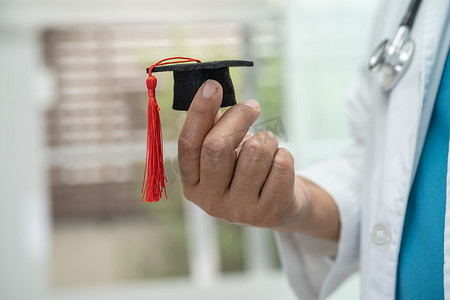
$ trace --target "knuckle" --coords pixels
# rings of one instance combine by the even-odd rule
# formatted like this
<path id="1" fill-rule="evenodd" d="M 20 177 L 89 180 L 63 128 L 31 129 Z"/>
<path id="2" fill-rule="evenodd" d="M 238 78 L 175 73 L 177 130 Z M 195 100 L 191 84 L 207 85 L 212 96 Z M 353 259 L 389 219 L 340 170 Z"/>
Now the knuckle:
<path id="1" fill-rule="evenodd" d="M 249 127 L 251 127 L 250 126 L 254 119 L 253 113 L 251 112 L 251 108 L 246 105 L 242 103 L 238 103 L 238 104 L 233 106 L 230 110 L 230 113 L 234 113 L 232 114 L 238 119 L 245 121 Z"/>
<path id="2" fill-rule="evenodd" d="M 194 143 L 193 143 L 191 138 L 189 137 L 187 133 L 181 133 L 178 139 L 178 150 L 179 154 L 183 155 L 184 154 L 188 154 L 192 153 L 196 151 Z"/>
<path id="3" fill-rule="evenodd" d="M 202 152 L 202 157 L 206 157 L 206 158 L 214 160 L 222 160 L 227 154 L 227 145 L 224 139 L 218 138 L 206 138 L 203 145 Z"/>
<path id="4" fill-rule="evenodd" d="M 260 132 L 257 134 L 261 136 L 260 137 L 264 142 L 265 143 L 271 144 L 278 145 L 278 139 L 276 135 L 272 132 L 268 130 L 265 130 Z"/>
<path id="5" fill-rule="evenodd" d="M 285 173 L 290 172 L 294 172 L 294 160 L 291 154 L 287 150 L 279 148 L 275 156 L 273 161 L 273 165 L 276 169 L 278 172 Z"/>
<path id="6" fill-rule="evenodd" d="M 252 156 L 263 156 L 269 152 L 267 148 L 264 143 L 254 136 L 246 141 L 243 145 L 242 150 Z"/>
<path id="7" fill-rule="evenodd" d="M 235 113 L 243 116 L 244 117 L 246 116 L 248 112 L 248 106 L 247 106 L 242 103 L 237 103 L 239 104 L 235 105 L 232 107 Z"/>
<path id="8" fill-rule="evenodd" d="M 255 156 L 259 159 L 262 157 L 268 157 L 272 158 L 278 146 L 278 142 L 277 139 L 273 133 L 269 131 L 262 131 L 253 136 L 249 139 L 243 144 L 243 148 L 244 152 L 246 152 L 251 156 Z"/>

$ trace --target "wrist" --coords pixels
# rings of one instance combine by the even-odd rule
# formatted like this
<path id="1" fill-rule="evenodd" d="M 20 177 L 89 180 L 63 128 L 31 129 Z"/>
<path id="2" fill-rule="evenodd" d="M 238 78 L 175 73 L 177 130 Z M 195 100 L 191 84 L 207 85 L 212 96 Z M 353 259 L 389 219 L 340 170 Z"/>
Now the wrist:
<path id="1" fill-rule="evenodd" d="M 281 232 L 292 231 L 301 232 L 316 237 L 335 240 L 339 240 L 340 226 L 340 219 L 338 209 L 336 204 L 330 195 L 324 190 L 318 186 L 304 178 L 296 175 L 295 193 L 296 201 L 299 201 L 301 208 L 298 213 L 293 216 L 292 220 L 286 225 L 276 229 Z"/>
<path id="2" fill-rule="evenodd" d="M 311 218 L 310 210 L 311 208 L 311 195 L 308 187 L 306 182 L 300 177 L 296 175 L 295 180 L 293 200 L 293 204 L 291 206 L 298 208 L 294 210 L 294 214 L 287 217 L 285 223 L 281 226 L 274 229 L 280 232 L 297 231 L 305 231 L 312 225 L 313 221 Z"/>

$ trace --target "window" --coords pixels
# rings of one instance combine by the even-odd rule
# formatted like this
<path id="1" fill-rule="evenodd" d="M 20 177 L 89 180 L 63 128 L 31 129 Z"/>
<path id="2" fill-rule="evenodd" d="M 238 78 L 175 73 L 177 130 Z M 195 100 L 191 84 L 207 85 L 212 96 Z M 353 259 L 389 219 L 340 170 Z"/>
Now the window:
<path id="1" fill-rule="evenodd" d="M 56 99 L 47 114 L 48 144 L 50 155 L 50 176 L 53 219 L 53 282 L 56 287 L 79 286 L 121 281 L 192 276 L 200 281 L 211 281 L 210 277 L 239 272 L 280 270 L 280 265 L 271 231 L 245 228 L 212 219 L 192 205 L 183 202 L 178 174 L 176 141 L 186 113 L 171 110 L 173 81 L 170 74 L 158 74 L 157 96 L 162 122 L 169 199 L 156 204 L 140 203 L 140 194 L 145 158 L 146 118 L 147 97 L 145 86 L 145 68 L 163 57 L 180 55 L 198 57 L 203 60 L 252 58 L 256 62 L 255 70 L 230 68 L 238 99 L 242 101 L 244 93 L 257 96 L 265 110 L 254 130 L 260 130 L 274 122 L 278 127 L 281 113 L 281 63 L 277 37 L 278 23 L 273 19 L 247 25 L 231 22 L 194 23 L 186 26 L 167 25 L 85 26 L 46 30 L 43 40 L 47 63 L 56 77 Z M 195 218 L 202 218 L 204 223 L 199 224 Z M 204 232 L 204 226 L 210 226 L 211 230 Z"/>

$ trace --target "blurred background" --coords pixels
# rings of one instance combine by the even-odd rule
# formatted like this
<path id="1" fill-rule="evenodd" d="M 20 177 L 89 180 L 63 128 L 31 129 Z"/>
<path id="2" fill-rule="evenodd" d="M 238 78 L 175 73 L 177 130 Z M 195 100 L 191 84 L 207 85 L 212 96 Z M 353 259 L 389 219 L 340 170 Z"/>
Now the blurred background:
<path id="1" fill-rule="evenodd" d="M 283 299 L 295 299 L 281 268 L 272 231 L 233 225 L 211 218 L 182 197 L 177 164 L 176 141 L 186 113 L 171 110 L 173 81 L 170 74 L 158 73 L 157 97 L 163 126 L 165 165 L 168 178 L 168 199 L 155 204 L 141 203 L 140 192 L 145 161 L 146 107 L 145 68 L 164 57 L 189 56 L 205 61 L 220 59 L 246 59 L 255 61 L 255 68 L 231 68 L 238 101 L 253 97 L 261 103 L 262 114 L 252 130 L 270 129 L 278 135 L 281 145 L 293 152 L 297 168 L 336 155 L 349 142 L 344 108 L 345 94 L 360 63 L 364 61 L 371 19 L 375 9 L 375 0 L 216 0 L 131 0 L 127 1 L 99 0 L 0 0 L 0 299 Z M 356 274 L 329 299 L 359 299 L 358 279 Z"/>

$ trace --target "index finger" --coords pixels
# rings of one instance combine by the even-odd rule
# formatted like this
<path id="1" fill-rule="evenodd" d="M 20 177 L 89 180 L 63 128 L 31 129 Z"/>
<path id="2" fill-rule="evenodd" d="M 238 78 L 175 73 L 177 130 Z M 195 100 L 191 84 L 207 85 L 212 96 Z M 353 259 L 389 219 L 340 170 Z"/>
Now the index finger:
<path id="1" fill-rule="evenodd" d="M 216 116 L 221 105 L 223 94 L 222 87 L 217 81 L 211 80 L 207 80 L 199 89 L 192 102 L 189 109 L 178 140 L 178 156 L 181 179 L 183 183 L 190 185 L 194 185 L 199 182 L 200 168 L 200 158 L 201 148 L 205 137 L 214 125 Z"/>

